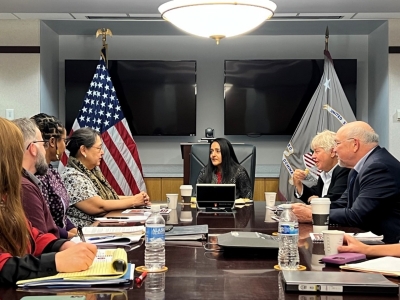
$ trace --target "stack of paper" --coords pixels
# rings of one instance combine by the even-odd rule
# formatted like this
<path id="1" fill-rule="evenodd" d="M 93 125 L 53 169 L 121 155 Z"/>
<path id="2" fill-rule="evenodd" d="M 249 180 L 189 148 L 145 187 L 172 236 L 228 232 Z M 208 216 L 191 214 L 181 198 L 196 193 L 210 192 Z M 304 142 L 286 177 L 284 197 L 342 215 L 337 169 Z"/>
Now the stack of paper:
<path id="1" fill-rule="evenodd" d="M 378 273 L 383 275 L 388 276 L 400 277 L 400 258 L 395 257 L 391 257 L 383 257 L 369 260 L 364 262 L 351 264 L 347 264 L 343 266 L 340 266 L 341 269 L 348 270 L 364 272 L 371 273 Z"/>
<path id="2" fill-rule="evenodd" d="M 99 246 L 115 246 L 126 245 L 139 242 L 144 234 L 145 226 L 127 226 L 125 227 L 84 227 L 82 230 L 85 237 L 86 242 L 98 245 Z M 80 242 L 80 238 L 75 237 L 71 240 L 75 242 Z"/>
<path id="3" fill-rule="evenodd" d="M 57 287 L 62 286 L 89 286 L 103 284 L 114 284 L 127 283 L 134 278 L 133 277 L 134 265 L 128 264 L 127 253 L 122 249 L 111 249 L 107 250 L 98 250 L 95 260 L 88 270 L 79 272 L 63 273 L 58 273 L 57 275 L 39 278 L 18 281 L 16 285 L 20 287 L 51 286 Z"/>
<path id="4" fill-rule="evenodd" d="M 172 230 L 168 232 L 165 233 L 165 239 L 166 241 L 173 240 L 202 240 L 206 239 L 206 234 L 208 234 L 208 226 L 206 223 L 205 225 L 201 225 L 181 226 L 174 226 Z"/>

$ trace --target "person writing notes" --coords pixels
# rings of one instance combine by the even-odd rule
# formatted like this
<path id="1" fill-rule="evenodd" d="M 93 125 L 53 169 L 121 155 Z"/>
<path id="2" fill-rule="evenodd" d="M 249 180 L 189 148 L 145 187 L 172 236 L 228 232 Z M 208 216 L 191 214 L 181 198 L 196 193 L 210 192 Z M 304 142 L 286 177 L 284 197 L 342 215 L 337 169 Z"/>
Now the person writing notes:
<path id="1" fill-rule="evenodd" d="M 329 130 L 325 130 L 315 136 L 311 142 L 311 148 L 313 151 L 312 158 L 314 161 L 316 166 L 321 172 L 316 185 L 311 187 L 306 186 L 302 182 L 306 177 L 306 171 L 296 169 L 293 175 L 293 181 L 295 188 L 295 196 L 303 201 L 303 202 L 308 203 L 314 198 L 329 198 L 331 202 L 331 207 L 335 205 L 335 201 L 340 198 L 347 186 L 347 180 L 350 169 L 341 167 L 338 164 L 338 160 L 334 151 L 335 143 L 335 133 Z M 292 209 L 298 218 L 300 222 L 312 222 L 312 214 L 310 205 L 298 204 L 292 204 Z"/>
<path id="2" fill-rule="evenodd" d="M 21 173 L 17 170 L 22 170 L 23 155 L 26 150 L 21 132 L 17 126 L 4 118 L 0 118 L 0 147 L 1 151 L 0 160 L 0 212 L 0 285 L 6 285 L 14 284 L 19 280 L 55 275 L 59 272 L 72 272 L 86 270 L 92 263 L 97 252 L 96 245 L 84 243 L 76 244 L 65 239 L 57 239 L 53 234 L 41 232 L 30 223 L 25 216 L 21 200 Z"/>
<path id="3" fill-rule="evenodd" d="M 35 174 L 37 178 L 41 181 L 40 189 L 47 203 L 54 221 L 58 227 L 61 238 L 73 238 L 77 233 L 77 229 L 67 217 L 66 212 L 69 206 L 69 197 L 57 169 L 52 166 L 50 162 L 59 161 L 66 148 L 66 130 L 56 118 L 43 113 L 40 113 L 30 118 L 36 122 L 36 124 L 41 132 L 43 139 L 49 142 L 45 157 L 48 168 L 46 174 Z"/>
<path id="4" fill-rule="evenodd" d="M 400 244 L 380 245 L 369 245 L 365 244 L 353 237 L 345 234 L 344 237 L 344 245 L 338 247 L 338 252 L 349 252 L 362 253 L 369 256 L 389 256 L 400 257 Z"/>
<path id="5" fill-rule="evenodd" d="M 201 170 L 196 183 L 211 183 L 236 184 L 236 199 L 243 198 L 252 199 L 252 190 L 249 176 L 245 168 L 240 165 L 234 151 L 231 143 L 227 139 L 221 138 L 216 138 L 210 145 L 210 152 L 208 164 Z"/>
<path id="6" fill-rule="evenodd" d="M 66 169 L 63 172 L 61 177 L 70 197 L 70 205 L 67 214 L 75 226 L 87 226 L 93 223 L 95 217 L 103 216 L 109 211 L 129 208 L 133 206 L 144 205 L 150 204 L 150 199 L 146 192 L 141 192 L 133 196 L 118 196 L 117 194 L 103 175 L 98 167 L 104 154 L 102 141 L 98 132 L 90 128 L 86 127 L 75 130 L 67 142 L 67 149 L 70 153 Z"/>
<path id="7" fill-rule="evenodd" d="M 336 208 L 330 208 L 330 223 L 361 228 L 366 231 L 372 231 L 375 235 L 384 235 L 383 242 L 388 243 L 398 243 L 400 239 L 400 162 L 389 153 L 386 149 L 379 146 L 379 137 L 370 125 L 361 121 L 355 121 L 344 125 L 338 130 L 335 139 L 336 145 L 335 150 L 339 160 L 339 166 L 353 168 L 349 175 L 347 189 L 337 201 L 340 205 Z"/>

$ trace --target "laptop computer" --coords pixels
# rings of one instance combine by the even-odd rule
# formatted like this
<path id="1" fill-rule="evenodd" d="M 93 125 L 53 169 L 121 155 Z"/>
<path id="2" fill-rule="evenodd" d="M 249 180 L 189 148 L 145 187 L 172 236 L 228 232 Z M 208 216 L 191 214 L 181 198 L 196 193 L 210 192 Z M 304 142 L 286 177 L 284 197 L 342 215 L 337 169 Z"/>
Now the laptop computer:
<path id="1" fill-rule="evenodd" d="M 196 184 L 196 196 L 197 208 L 203 210 L 211 212 L 216 212 L 214 211 L 223 212 L 231 212 L 234 208 L 236 196 L 236 184 Z"/>
<path id="2" fill-rule="evenodd" d="M 302 272 L 288 271 L 282 270 L 284 287 L 286 292 L 331 293 L 364 293 L 399 294 L 399 288 L 398 284 L 392 282 L 387 279 L 381 274 L 360 273 L 354 272 L 330 272 L 310 271 Z"/>

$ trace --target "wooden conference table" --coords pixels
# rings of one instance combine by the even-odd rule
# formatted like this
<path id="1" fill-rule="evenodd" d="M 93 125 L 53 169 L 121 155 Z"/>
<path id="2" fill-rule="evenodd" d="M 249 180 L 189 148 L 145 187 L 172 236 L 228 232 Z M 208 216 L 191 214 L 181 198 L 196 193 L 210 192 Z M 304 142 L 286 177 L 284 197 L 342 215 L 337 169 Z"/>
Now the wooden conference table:
<path id="1" fill-rule="evenodd" d="M 169 269 L 165 274 L 165 299 L 243 299 L 316 300 L 385 299 L 394 299 L 399 300 L 400 296 L 360 295 L 336 294 L 324 295 L 297 293 L 284 293 L 279 282 L 279 272 L 273 268 L 277 263 L 277 251 L 254 252 L 250 250 L 243 252 L 221 252 L 207 251 L 201 246 L 186 244 L 175 244 L 171 242 L 166 242 L 166 264 Z M 198 214 L 196 209 L 188 207 L 184 208 L 192 215 L 192 222 L 183 222 L 179 220 L 182 213 L 178 204 L 177 215 L 171 214 L 167 223 L 177 223 L 173 226 L 196 224 L 209 224 L 209 234 L 215 234 L 233 231 L 255 231 L 271 234 L 277 231 L 277 222 L 265 222 L 266 216 L 265 202 L 255 202 L 254 204 L 238 209 L 234 217 L 226 215 L 210 215 Z M 300 234 L 299 243 L 300 263 L 308 268 L 306 270 L 339 271 L 338 267 L 329 269 L 315 263 L 323 253 L 323 244 L 312 244 L 309 234 L 312 229 L 312 224 L 300 224 Z M 146 287 L 145 283 L 139 288 L 132 283 L 129 288 L 115 287 L 105 288 L 100 291 L 93 289 L 85 289 L 82 293 L 87 295 L 87 300 L 99 299 L 145 299 Z M 29 292 L 19 291 L 14 288 L 0 288 L 0 300 L 19 299 L 27 295 L 33 295 L 56 294 L 51 290 L 40 292 Z M 139 248 L 128 252 L 129 261 L 137 266 L 144 265 L 144 244 Z M 355 232 L 355 228 L 339 228 L 349 232 Z M 80 292 L 74 289 L 70 293 Z M 113 298 L 111 292 L 118 296 Z M 215 236 L 210 240 L 216 240 Z"/>

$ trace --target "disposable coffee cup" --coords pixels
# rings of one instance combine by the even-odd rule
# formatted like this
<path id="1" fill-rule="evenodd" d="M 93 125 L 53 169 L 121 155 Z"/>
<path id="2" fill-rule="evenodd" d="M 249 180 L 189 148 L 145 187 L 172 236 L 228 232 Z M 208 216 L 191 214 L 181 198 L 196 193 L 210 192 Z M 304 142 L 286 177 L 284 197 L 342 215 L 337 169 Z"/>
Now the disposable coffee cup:
<path id="1" fill-rule="evenodd" d="M 325 256 L 330 255 L 338 254 L 338 252 L 337 248 L 343 244 L 344 233 L 346 233 L 344 231 L 336 230 L 323 230 L 322 233 L 323 233 L 324 247 Z"/>
<path id="2" fill-rule="evenodd" d="M 267 207 L 274 207 L 275 205 L 276 197 L 276 193 L 274 192 L 265 192 L 265 196 L 266 204 Z"/>
<path id="3" fill-rule="evenodd" d="M 328 230 L 329 222 L 329 216 L 330 204 L 331 202 L 329 198 L 315 198 L 311 200 L 312 214 L 312 216 L 313 232 L 318 233 L 320 233 L 324 230 Z"/>
<path id="4" fill-rule="evenodd" d="M 166 196 L 169 210 L 170 209 L 175 209 L 177 208 L 178 194 L 166 194 Z"/>
<path id="5" fill-rule="evenodd" d="M 192 191 L 193 188 L 192 185 L 182 185 L 180 186 L 180 190 L 182 201 L 182 203 L 186 205 L 190 205 L 191 201 Z"/>
<path id="6" fill-rule="evenodd" d="M 177 210 L 175 209 L 171 209 L 171 212 L 168 214 L 166 224 L 178 224 L 178 217 Z"/>
<path id="7" fill-rule="evenodd" d="M 181 211 L 180 217 L 180 221 L 183 222 L 192 222 L 193 218 L 192 216 L 192 212 L 190 211 Z"/>
<path id="8" fill-rule="evenodd" d="M 269 223 L 272 222 L 277 222 L 271 217 L 275 216 L 274 212 L 272 210 L 268 209 L 266 209 L 265 220 L 265 222 Z"/>
<path id="9" fill-rule="evenodd" d="M 312 247 L 311 266 L 311 270 L 320 271 L 325 267 L 325 264 L 320 262 L 320 261 L 325 255 L 324 247 L 323 243 L 312 243 Z"/>

